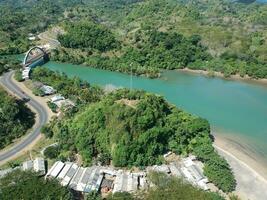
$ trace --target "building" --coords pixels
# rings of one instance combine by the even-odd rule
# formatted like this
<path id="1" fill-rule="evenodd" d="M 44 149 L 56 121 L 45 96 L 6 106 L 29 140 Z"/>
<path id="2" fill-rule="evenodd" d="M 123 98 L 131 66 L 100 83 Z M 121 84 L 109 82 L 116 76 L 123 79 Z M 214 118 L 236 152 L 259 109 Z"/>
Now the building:
<path id="1" fill-rule="evenodd" d="M 170 163 L 169 168 L 171 172 L 171 174 L 175 176 L 180 177 L 182 176 L 182 174 L 180 170 L 180 167 L 175 163 Z"/>
<path id="2" fill-rule="evenodd" d="M 188 167 L 188 169 L 196 181 L 200 181 L 200 180 L 204 179 L 204 175 L 200 172 L 199 167 L 198 169 L 196 165 L 192 165 Z"/>
<path id="3" fill-rule="evenodd" d="M 60 108 L 64 107 L 65 108 L 74 107 L 75 105 L 72 101 L 68 99 L 63 99 L 65 100 L 59 100 L 54 102 L 54 105 L 55 103 L 57 107 Z"/>
<path id="4" fill-rule="evenodd" d="M 139 189 L 147 189 L 148 187 L 148 185 L 147 180 L 145 176 L 140 176 L 139 179 Z"/>
<path id="5" fill-rule="evenodd" d="M 39 173 L 41 175 L 45 175 L 46 171 L 45 166 L 45 162 L 43 158 L 36 158 L 33 162 L 33 169 L 34 171 Z"/>
<path id="6" fill-rule="evenodd" d="M 91 175 L 92 171 L 92 167 L 90 168 L 86 168 L 81 176 L 81 177 L 77 185 L 76 190 L 82 192 L 86 192 L 85 189 Z"/>
<path id="7" fill-rule="evenodd" d="M 31 160 L 23 162 L 22 167 L 22 168 L 24 171 L 28 170 L 32 170 L 33 168 L 33 162 L 34 161 Z"/>
<path id="8" fill-rule="evenodd" d="M 168 174 L 170 173 L 170 170 L 168 166 L 164 164 L 162 165 L 156 165 L 147 167 L 146 169 L 148 172 L 151 171 L 160 172 Z"/>
<path id="9" fill-rule="evenodd" d="M 25 80 L 29 79 L 31 68 L 29 67 L 25 67 L 23 71 L 22 72 L 22 78 Z"/>
<path id="10" fill-rule="evenodd" d="M 56 178 L 63 168 L 65 164 L 63 162 L 59 161 L 57 161 L 57 163 L 56 161 L 52 167 L 51 167 L 46 175 L 46 177 L 51 177 Z"/>
<path id="11" fill-rule="evenodd" d="M 87 183 L 84 189 L 84 192 L 88 193 L 92 191 L 99 191 L 100 186 L 102 181 L 104 177 L 102 173 L 100 173 L 100 168 L 95 166 L 95 168 L 94 166 L 91 172 L 91 174 Z"/>
<path id="12" fill-rule="evenodd" d="M 45 160 L 42 158 L 37 158 L 33 160 L 29 160 L 22 163 L 22 170 L 26 171 L 27 170 L 32 170 L 39 173 L 41 175 L 45 175 L 46 171 L 45 164 Z"/>
<path id="13" fill-rule="evenodd" d="M 135 175 L 131 173 L 120 172 L 122 173 L 118 173 L 115 179 L 114 183 L 114 187 L 112 192 L 114 193 L 119 192 L 132 192 L 137 190 L 138 188 L 138 176 Z"/>
<path id="14" fill-rule="evenodd" d="M 63 179 L 66 175 L 69 170 L 72 166 L 73 163 L 69 162 L 66 162 L 63 168 L 57 177 L 57 180 L 58 178 L 61 182 Z"/>
<path id="15" fill-rule="evenodd" d="M 209 189 L 207 185 L 208 181 L 208 180 L 204 175 L 201 169 L 194 163 L 192 159 L 195 159 L 195 157 L 189 157 L 183 160 L 184 167 L 181 168 L 182 173 L 188 181 L 189 181 L 193 184 L 205 190 L 207 190 Z"/>
<path id="16" fill-rule="evenodd" d="M 173 162 L 168 165 L 156 165 L 147 167 L 145 171 L 131 173 L 131 172 L 123 170 L 115 170 L 111 167 L 93 166 L 85 168 L 84 167 L 80 167 L 76 164 L 71 162 L 62 163 L 61 161 L 57 161 L 51 168 L 48 172 L 46 176 L 51 177 L 57 178 L 60 182 L 62 186 L 67 186 L 71 189 L 78 192 L 84 193 L 88 193 L 94 191 L 98 192 L 101 187 L 101 192 L 105 193 L 110 192 L 114 193 L 119 192 L 133 192 L 139 189 L 145 189 L 149 186 L 153 187 L 153 183 L 148 183 L 146 176 L 147 175 L 146 171 L 155 171 L 173 175 L 179 177 L 183 177 L 193 184 L 205 190 L 208 190 L 207 183 L 207 178 L 203 174 L 202 170 L 189 158 L 190 159 L 185 159 L 181 162 Z"/>
<path id="17" fill-rule="evenodd" d="M 78 184 L 83 175 L 86 170 L 85 168 L 81 167 L 80 167 L 76 172 L 72 179 L 71 180 L 69 184 L 69 188 L 73 189 L 74 190 L 79 191 L 77 185 L 78 187 Z M 81 191 L 83 192 L 82 188 Z"/>
<path id="18" fill-rule="evenodd" d="M 62 95 L 58 94 L 59 95 L 56 95 L 51 98 L 51 102 L 54 103 L 58 101 L 65 100 L 65 99 Z"/>
<path id="19" fill-rule="evenodd" d="M 61 184 L 63 186 L 67 186 L 70 182 L 73 177 L 76 173 L 78 171 L 79 167 L 78 165 L 74 163 L 69 169 L 64 178 L 62 179 Z"/>
<path id="20" fill-rule="evenodd" d="M 56 91 L 53 87 L 46 85 L 44 85 L 40 87 L 40 90 L 46 95 L 51 95 L 55 93 Z"/>
<path id="21" fill-rule="evenodd" d="M 181 171 L 183 175 L 188 181 L 193 183 L 194 182 L 194 178 L 193 177 L 189 171 L 186 167 L 182 167 L 181 170 Z"/>

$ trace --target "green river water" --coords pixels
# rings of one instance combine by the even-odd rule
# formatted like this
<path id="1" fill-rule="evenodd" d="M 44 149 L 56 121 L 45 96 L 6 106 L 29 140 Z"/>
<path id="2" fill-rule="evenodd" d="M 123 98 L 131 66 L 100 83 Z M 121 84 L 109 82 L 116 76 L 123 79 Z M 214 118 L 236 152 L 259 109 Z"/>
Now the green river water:
<path id="1" fill-rule="evenodd" d="M 162 95 L 171 103 L 189 112 L 202 117 L 208 119 L 214 132 L 232 138 L 244 147 L 252 152 L 257 154 L 267 162 L 267 87 L 243 82 L 226 80 L 219 78 L 211 78 L 200 75 L 191 74 L 175 71 L 166 71 L 160 79 L 150 79 L 142 77 L 133 77 L 133 88 L 144 90 Z M 78 65 L 54 63 L 50 61 L 43 66 L 55 71 L 65 72 L 69 77 L 77 76 L 91 83 L 103 86 L 111 84 L 117 87 L 125 87 L 129 88 L 131 84 L 129 75 L 115 72 L 106 71 Z"/>

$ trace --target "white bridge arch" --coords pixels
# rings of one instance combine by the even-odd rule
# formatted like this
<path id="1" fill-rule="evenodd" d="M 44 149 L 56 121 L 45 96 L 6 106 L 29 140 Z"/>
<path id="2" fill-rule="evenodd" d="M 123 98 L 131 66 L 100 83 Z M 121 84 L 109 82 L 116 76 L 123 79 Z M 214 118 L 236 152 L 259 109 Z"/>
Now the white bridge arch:
<path id="1" fill-rule="evenodd" d="M 23 61 L 23 65 L 26 65 L 27 63 L 28 57 L 29 59 L 30 54 L 33 50 L 38 49 L 43 53 L 43 57 L 46 57 L 47 55 L 46 51 L 42 48 L 38 46 L 35 46 L 31 48 L 30 49 L 26 54 Z"/>

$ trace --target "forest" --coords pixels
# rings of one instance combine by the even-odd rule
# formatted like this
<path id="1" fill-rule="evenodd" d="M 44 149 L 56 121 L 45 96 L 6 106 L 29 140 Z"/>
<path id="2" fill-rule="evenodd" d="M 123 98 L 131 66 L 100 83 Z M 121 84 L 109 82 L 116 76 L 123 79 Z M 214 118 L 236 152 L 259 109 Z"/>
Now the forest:
<path id="1" fill-rule="evenodd" d="M 35 118 L 34 113 L 32 113 L 30 109 L 27 107 L 23 101 L 11 96 L 1 87 L 0 88 L 0 149 L 1 149 L 13 142 L 16 139 L 22 136 L 27 133 L 27 130 L 31 128 L 35 122 Z"/>
<path id="2" fill-rule="evenodd" d="M 78 7 L 68 10 L 72 23 L 78 24 L 85 19 L 93 21 L 97 24 L 101 24 L 108 32 L 112 32 L 120 46 L 114 49 L 114 45 L 110 45 L 110 51 L 104 53 L 102 52 L 80 48 L 79 51 L 64 47 L 71 47 L 63 42 L 63 48 L 55 51 L 53 59 L 63 62 L 71 62 L 77 64 L 82 64 L 99 68 L 127 73 L 133 73 L 136 75 L 145 75 L 152 78 L 158 77 L 161 70 L 166 69 L 178 69 L 189 68 L 195 70 L 202 70 L 212 72 L 221 72 L 226 77 L 237 74 L 242 77 L 247 76 L 257 79 L 267 77 L 267 61 L 266 52 L 267 40 L 266 36 L 267 6 L 255 3 L 249 4 L 235 3 L 227 1 L 197 1 L 151 0 L 148 1 L 135 3 L 131 2 L 120 4 L 115 1 L 110 5 L 107 0 L 100 3 L 91 2 L 80 8 Z M 66 29 L 67 33 L 65 37 L 69 37 L 74 32 L 72 39 L 80 29 Z M 96 41 L 103 39 L 103 35 L 94 37 Z M 109 41 L 109 36 L 105 35 L 105 40 Z M 86 40 L 82 43 L 86 45 Z"/>
<path id="3" fill-rule="evenodd" d="M 52 55 L 52 59 L 62 62 L 70 62 L 76 64 L 82 64 L 99 68 L 155 78 L 160 76 L 160 72 L 165 69 L 176 69 L 189 68 L 194 70 L 198 69 L 210 72 L 221 72 L 226 77 L 237 74 L 243 77 L 247 76 L 257 79 L 267 77 L 267 28 L 267 4 L 233 2 L 228 0 L 187 1 L 179 0 L 150 0 L 146 1 L 136 0 L 128 0 L 120 1 L 114 0 L 94 1 L 84 0 L 80 2 L 63 0 L 55 2 L 50 0 L 40 2 L 35 0 L 12 5 L 14 0 L 2 1 L 0 12 L 1 16 L 7 16 L 0 19 L 0 54 L 18 54 L 26 51 L 33 43 L 27 39 L 29 33 L 36 33 L 46 30 L 55 25 L 62 27 L 66 33 L 58 37 L 62 44 L 62 48 L 57 49 Z M 174 42 L 170 47 L 167 43 L 175 38 L 176 34 L 182 40 Z M 151 45 L 151 40 L 155 35 L 162 38 L 155 40 Z M 192 38 L 198 39 L 196 44 L 189 43 Z"/>
<path id="4" fill-rule="evenodd" d="M 90 51 L 90 49 L 94 49 L 98 50 L 102 52 L 113 49 L 119 46 L 119 44 L 115 39 L 115 38 L 109 30 L 105 27 L 95 23 L 86 21 L 82 21 L 84 22 L 68 24 L 65 25 L 65 29 L 67 33 L 59 36 L 59 41 L 61 45 L 67 48 L 82 49 L 86 49 Z"/>
<path id="5" fill-rule="evenodd" d="M 212 145 L 212 140 L 210 136 L 210 126 L 207 120 L 191 115 L 169 104 L 163 97 L 141 91 L 131 91 L 123 89 L 104 95 L 102 89 L 100 93 L 96 93 L 96 98 L 78 106 L 76 111 L 65 115 L 64 119 L 59 121 L 53 121 L 44 127 L 42 132 L 48 137 L 52 138 L 59 142 L 59 153 L 48 153 L 54 157 L 56 155 L 58 159 L 64 160 L 75 159 L 75 154 L 78 153 L 82 156 L 84 166 L 96 163 L 100 163 L 104 165 L 112 164 L 117 167 L 126 167 L 130 168 L 136 166 L 141 168 L 150 165 L 159 164 L 164 163 L 163 154 L 169 151 L 172 151 L 180 155 L 187 155 L 191 153 L 195 154 L 199 159 L 205 163 L 204 172 L 211 181 L 225 192 L 233 191 L 235 187 L 235 180 L 229 165 L 222 157 L 218 155 Z M 72 81 L 78 79 L 72 78 L 68 78 L 57 73 L 42 68 L 38 68 L 33 72 L 33 76 L 37 77 L 37 72 L 40 76 L 40 79 L 35 78 L 56 87 L 62 77 L 67 86 L 70 81 L 71 88 L 65 87 L 61 92 L 68 91 L 70 96 L 72 91 L 82 94 L 84 90 L 88 90 L 88 88 L 74 89 L 75 85 Z M 76 94 L 78 99 L 82 99 L 83 95 Z"/>
<path id="6" fill-rule="evenodd" d="M 197 61 L 205 61 L 210 60 L 211 56 L 206 52 L 206 48 L 200 44 L 201 37 L 195 34 L 186 39 L 183 35 L 173 32 L 166 33 L 155 30 L 146 30 L 142 39 L 142 32 L 139 30 L 135 37 L 135 44 L 137 48 L 127 46 L 123 48 L 120 48 L 119 41 L 116 41 L 114 37 L 107 29 L 93 23 L 94 22 L 88 23 L 78 22 L 70 26 L 71 25 L 67 25 L 67 33 L 59 37 L 59 40 L 65 49 L 60 50 L 62 51 L 55 50 L 51 58 L 59 61 L 74 62 L 77 64 L 82 64 L 84 63 L 89 66 L 93 66 L 98 68 L 124 72 L 128 73 L 132 73 L 136 75 L 144 75 L 155 78 L 159 76 L 159 69 L 173 69 L 182 68 Z M 86 51 L 86 53 L 80 54 L 78 52 L 78 57 L 76 56 L 77 52 L 67 48 L 78 49 Z M 115 49 L 115 53 L 114 51 L 104 55 L 100 52 Z M 94 51 L 93 49 L 98 49 L 100 53 Z"/>

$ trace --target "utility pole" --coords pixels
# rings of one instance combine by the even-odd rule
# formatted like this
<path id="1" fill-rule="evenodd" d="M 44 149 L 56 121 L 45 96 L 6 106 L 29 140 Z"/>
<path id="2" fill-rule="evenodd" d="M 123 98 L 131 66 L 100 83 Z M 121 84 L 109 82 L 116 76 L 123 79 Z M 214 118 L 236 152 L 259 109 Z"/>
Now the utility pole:
<path id="1" fill-rule="evenodd" d="M 133 83 L 132 70 L 132 62 L 130 65 L 131 69 L 131 73 L 130 82 L 130 90 L 131 92 L 133 87 Z"/>

